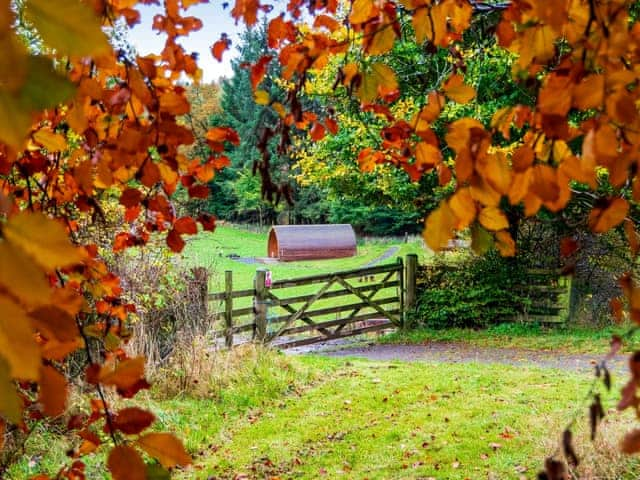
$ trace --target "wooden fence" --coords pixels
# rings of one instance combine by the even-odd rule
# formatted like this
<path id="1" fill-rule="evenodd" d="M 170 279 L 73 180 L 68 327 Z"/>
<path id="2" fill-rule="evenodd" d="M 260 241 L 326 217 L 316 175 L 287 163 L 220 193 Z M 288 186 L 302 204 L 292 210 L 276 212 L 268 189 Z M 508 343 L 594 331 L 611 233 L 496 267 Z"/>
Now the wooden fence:
<path id="1" fill-rule="evenodd" d="M 233 272 L 225 271 L 225 291 L 209 294 L 209 300 L 219 303 L 218 315 L 224 326 L 214 333 L 224 339 L 227 347 L 250 341 L 275 344 L 280 348 L 288 348 L 375 331 L 404 326 L 406 311 L 415 305 L 417 255 L 409 254 L 404 262 L 400 257 L 395 263 L 344 271 L 270 282 L 270 276 L 267 269 L 257 269 L 253 289 L 233 290 Z"/>

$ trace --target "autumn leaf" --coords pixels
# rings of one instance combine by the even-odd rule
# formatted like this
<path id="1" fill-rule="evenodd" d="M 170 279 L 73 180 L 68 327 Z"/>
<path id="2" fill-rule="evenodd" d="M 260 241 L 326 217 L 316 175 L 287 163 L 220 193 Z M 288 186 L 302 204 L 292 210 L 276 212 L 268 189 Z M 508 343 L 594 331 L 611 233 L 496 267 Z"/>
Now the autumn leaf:
<path id="1" fill-rule="evenodd" d="M 176 253 L 180 253 L 184 249 L 186 242 L 182 238 L 180 234 L 176 229 L 171 229 L 167 235 L 166 240 L 167 245 L 172 251 Z"/>
<path id="2" fill-rule="evenodd" d="M 222 62 L 224 52 L 230 48 L 231 42 L 227 35 L 228 34 L 223 33 L 218 41 L 215 42 L 211 48 L 211 51 L 214 58 L 220 62 Z"/>
<path id="3" fill-rule="evenodd" d="M 68 392 L 67 382 L 64 376 L 54 368 L 50 366 L 43 366 L 41 369 L 38 400 L 43 406 L 43 413 L 48 416 L 54 417 L 62 414 L 65 410 Z"/>
<path id="4" fill-rule="evenodd" d="M 510 233 L 505 230 L 503 230 L 496 233 L 495 238 L 496 241 L 495 244 L 500 253 L 504 257 L 511 257 L 515 256 L 516 252 L 516 245 Z"/>
<path id="5" fill-rule="evenodd" d="M 35 26 L 45 43 L 63 55 L 96 56 L 106 53 L 110 50 L 110 46 L 105 35 L 101 29 L 99 20 L 88 5 L 77 0 L 25 0 L 26 18 Z"/>
<path id="6" fill-rule="evenodd" d="M 99 381 L 103 384 L 116 386 L 118 389 L 125 390 L 131 387 L 137 382 L 143 378 L 144 372 L 145 361 L 144 357 L 137 357 L 121 361 L 117 366 L 105 365 L 101 370 L 99 376 Z"/>
<path id="7" fill-rule="evenodd" d="M 198 233 L 197 225 L 194 219 L 190 217 L 181 217 L 175 221 L 174 225 L 174 229 L 180 234 L 190 234 L 192 235 Z"/>
<path id="8" fill-rule="evenodd" d="M 146 470 L 146 466 L 139 453 L 133 447 L 126 445 L 117 445 L 110 451 L 107 463 L 107 467 L 111 473 L 113 480 L 147 480 Z"/>
<path id="9" fill-rule="evenodd" d="M 41 213 L 22 212 L 10 218 L 2 228 L 5 238 L 15 246 L 21 249 L 43 267 L 48 270 L 64 267 L 79 263 L 84 260 L 83 250 L 72 245 L 64 229 L 60 223 L 50 219 Z"/>
<path id="10" fill-rule="evenodd" d="M 588 225 L 594 233 L 603 233 L 618 225 L 623 222 L 627 215 L 629 210 L 629 204 L 624 198 L 615 198 L 609 202 L 605 207 L 594 207 L 589 216 Z"/>
<path id="11" fill-rule="evenodd" d="M 48 129 L 38 129 L 33 135 L 33 139 L 51 153 L 60 152 L 68 148 L 67 142 L 65 137 Z"/>
<path id="12" fill-rule="evenodd" d="M 4 357 L 10 368 L 11 377 L 24 380 L 37 380 L 40 375 L 40 350 L 36 343 L 30 319 L 22 308 L 0 294 L 0 357 Z"/>
<path id="13" fill-rule="evenodd" d="M 51 294 L 50 288 L 42 269 L 26 252 L 6 241 L 0 241 L 0 275 L 0 287 L 4 288 L 27 306 L 32 307 L 45 304 L 50 300 Z"/>
<path id="14" fill-rule="evenodd" d="M 148 454 L 159 461 L 164 468 L 172 468 L 176 466 L 186 466 L 191 464 L 192 460 L 185 450 L 182 444 L 174 435 L 166 433 L 149 433 L 139 438 L 136 443 Z"/>
<path id="15" fill-rule="evenodd" d="M 9 421 L 15 424 L 20 424 L 22 417 L 22 403 L 16 391 L 15 385 L 12 380 L 10 372 L 10 368 L 6 360 L 0 356 L 0 415 Z"/>
<path id="16" fill-rule="evenodd" d="M 455 192 L 449 200 L 449 206 L 459 220 L 457 227 L 457 229 L 462 230 L 466 228 L 475 220 L 477 212 L 476 204 L 472 197 L 468 188 L 462 188 Z"/>
<path id="17" fill-rule="evenodd" d="M 497 231 L 507 229 L 509 225 L 507 218 L 500 208 L 496 207 L 484 207 L 480 212 L 478 219 L 481 224 L 488 230 L 493 231 Z"/>
<path id="18" fill-rule="evenodd" d="M 425 228 L 423 234 L 425 240 L 427 244 L 432 250 L 437 251 L 441 250 L 447 246 L 449 240 L 453 238 L 455 229 L 459 221 L 451 208 L 447 202 L 443 201 L 436 210 L 431 212 L 426 221 Z"/>
<path id="19" fill-rule="evenodd" d="M 254 99 L 256 104 L 261 105 L 268 105 L 270 101 L 270 98 L 269 93 L 263 90 L 256 90 L 254 93 Z"/>
<path id="20" fill-rule="evenodd" d="M 123 433 L 131 435 L 140 433 L 151 425 L 155 421 L 155 417 L 151 412 L 135 407 L 129 407 L 121 410 L 115 415 L 112 422 L 115 429 L 122 431 Z"/>
<path id="21" fill-rule="evenodd" d="M 449 98 L 459 103 L 467 103 L 475 97 L 476 93 L 474 88 L 468 85 L 464 84 L 464 77 L 459 74 L 455 74 L 450 76 L 443 86 L 444 93 Z"/>
<path id="22" fill-rule="evenodd" d="M 622 452 L 628 454 L 632 454 L 640 452 L 640 429 L 635 429 L 627 433 L 626 433 L 620 444 L 620 448 Z"/>

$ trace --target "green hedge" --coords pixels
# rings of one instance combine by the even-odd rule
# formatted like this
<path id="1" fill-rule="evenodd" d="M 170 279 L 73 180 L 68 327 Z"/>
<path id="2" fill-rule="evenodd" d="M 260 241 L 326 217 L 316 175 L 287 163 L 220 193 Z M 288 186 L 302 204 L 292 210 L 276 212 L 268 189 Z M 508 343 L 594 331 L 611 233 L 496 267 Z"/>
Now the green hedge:
<path id="1" fill-rule="evenodd" d="M 483 256 L 465 255 L 454 262 L 437 261 L 433 264 L 424 267 L 420 273 L 418 297 L 415 319 L 416 323 L 430 327 L 440 328 L 453 327 L 483 327 L 506 320 L 511 320 L 521 312 L 529 300 L 517 287 L 522 285 L 525 278 L 525 270 L 512 259 L 502 258 L 498 253 L 490 253 Z"/>

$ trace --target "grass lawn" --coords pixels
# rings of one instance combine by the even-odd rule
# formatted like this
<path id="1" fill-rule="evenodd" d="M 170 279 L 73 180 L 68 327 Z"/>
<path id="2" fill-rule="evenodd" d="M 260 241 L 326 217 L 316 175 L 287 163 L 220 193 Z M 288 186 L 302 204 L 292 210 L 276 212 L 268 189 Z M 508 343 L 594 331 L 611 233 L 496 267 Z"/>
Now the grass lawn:
<path id="1" fill-rule="evenodd" d="M 356 479 L 435 478 L 439 479 L 486 478 L 531 478 L 556 445 L 555 439 L 587 389 L 589 378 L 548 370 L 514 368 L 496 365 L 445 365 L 333 360 L 319 357 L 307 357 L 294 360 L 324 370 L 324 378 L 307 390 L 283 397 L 279 402 L 252 409 L 220 430 L 214 421 L 207 437 L 208 447 L 193 471 L 185 472 L 181 478 L 351 478 Z M 194 418 L 183 419 L 186 428 L 195 429 Z M 589 443 L 580 451 L 594 449 Z"/>
<path id="2" fill-rule="evenodd" d="M 201 379 L 198 397 L 168 394 L 160 380 L 151 393 L 136 400 L 137 404 L 151 409 L 157 416 L 156 430 L 177 432 L 194 458 L 194 466 L 176 475 L 180 479 L 313 479 L 317 478 L 380 479 L 474 479 L 533 478 L 547 455 L 554 451 L 565 423 L 578 408 L 582 414 L 575 444 L 580 456 L 585 459 L 581 468 L 607 469 L 608 474 L 588 478 L 637 478 L 629 473 L 639 465 L 636 460 L 620 459 L 614 448 L 618 438 L 634 421 L 629 414 L 604 429 L 604 436 L 593 445 L 587 440 L 586 407 L 580 406 L 590 381 L 590 377 L 543 369 L 474 364 L 434 364 L 335 359 L 315 356 L 293 357 L 248 349 L 231 363 L 224 359 L 209 379 Z M 4 478 L 24 479 L 44 470 L 52 474 L 65 462 L 65 452 L 74 441 L 55 436 L 50 428 L 37 431 L 28 442 L 23 456 Z M 104 434 L 105 446 L 87 458 L 87 478 L 107 478 L 104 467 L 108 440 Z M 619 391 L 619 380 L 612 391 Z M 612 405 L 606 396 L 605 405 Z"/>
<path id="3" fill-rule="evenodd" d="M 526 324 L 506 323 L 478 330 L 465 328 L 451 328 L 445 329 L 419 328 L 403 332 L 396 332 L 382 337 L 378 340 L 383 343 L 414 344 L 423 344 L 431 342 L 463 342 L 479 346 L 490 347 L 518 348 L 549 351 L 560 351 L 568 353 L 598 353 L 603 354 L 608 352 L 612 335 L 623 335 L 630 329 L 629 325 L 615 325 L 598 328 L 592 327 L 566 326 L 544 327 L 537 324 Z M 640 335 L 635 334 L 624 345 L 624 351 L 630 352 L 640 348 Z"/>

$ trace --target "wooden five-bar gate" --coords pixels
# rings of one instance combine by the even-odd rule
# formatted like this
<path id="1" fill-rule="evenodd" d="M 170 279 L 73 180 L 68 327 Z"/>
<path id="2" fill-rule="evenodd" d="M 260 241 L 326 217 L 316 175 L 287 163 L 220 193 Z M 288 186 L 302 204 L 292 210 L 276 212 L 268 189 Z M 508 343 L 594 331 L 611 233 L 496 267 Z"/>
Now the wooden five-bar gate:
<path id="1" fill-rule="evenodd" d="M 417 255 L 409 254 L 404 262 L 400 257 L 393 263 L 325 274 L 270 281 L 270 273 L 265 269 L 257 269 L 253 289 L 233 290 L 233 275 L 231 271 L 225 271 L 225 292 L 209 294 L 209 300 L 218 304 L 219 308 L 212 308 L 220 328 L 215 329 L 216 338 L 224 338 L 224 344 L 228 347 L 251 341 L 275 344 L 281 349 L 311 344 L 323 341 L 404 326 L 407 311 L 415 304 Z"/>

